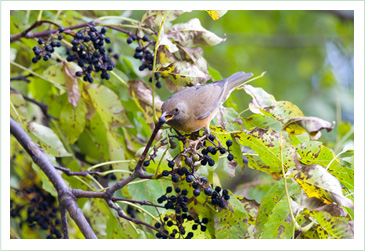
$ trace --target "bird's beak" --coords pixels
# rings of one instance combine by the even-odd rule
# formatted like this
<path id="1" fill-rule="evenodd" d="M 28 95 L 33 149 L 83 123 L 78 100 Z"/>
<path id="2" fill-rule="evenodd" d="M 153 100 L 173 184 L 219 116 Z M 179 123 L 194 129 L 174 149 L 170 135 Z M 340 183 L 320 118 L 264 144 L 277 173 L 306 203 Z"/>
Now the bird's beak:
<path id="1" fill-rule="evenodd" d="M 169 114 L 166 112 L 165 112 L 160 116 L 163 117 L 167 120 L 165 121 L 168 121 L 174 117 L 174 115 L 173 114 Z"/>

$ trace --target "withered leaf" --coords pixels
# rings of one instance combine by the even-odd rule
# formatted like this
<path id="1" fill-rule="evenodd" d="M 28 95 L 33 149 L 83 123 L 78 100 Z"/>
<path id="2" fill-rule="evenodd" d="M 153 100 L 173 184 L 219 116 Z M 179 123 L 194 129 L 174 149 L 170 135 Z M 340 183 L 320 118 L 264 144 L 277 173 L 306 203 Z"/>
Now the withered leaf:
<path id="1" fill-rule="evenodd" d="M 77 107 L 80 96 L 77 78 L 75 72 L 76 74 L 76 71 L 75 66 L 71 63 L 63 62 L 63 69 L 65 76 L 65 81 L 66 91 L 68 95 L 68 101 L 75 107 Z"/>

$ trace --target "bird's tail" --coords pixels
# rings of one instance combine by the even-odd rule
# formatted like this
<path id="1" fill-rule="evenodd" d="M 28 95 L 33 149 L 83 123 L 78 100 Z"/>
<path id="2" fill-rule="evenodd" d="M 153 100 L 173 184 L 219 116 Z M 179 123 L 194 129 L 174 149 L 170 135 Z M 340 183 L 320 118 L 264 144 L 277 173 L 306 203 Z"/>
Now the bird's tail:
<path id="1" fill-rule="evenodd" d="M 228 90 L 232 90 L 248 79 L 254 75 L 251 73 L 246 73 L 242 71 L 243 72 L 239 72 L 235 73 L 229 77 L 227 79 L 229 83 L 227 88 Z"/>

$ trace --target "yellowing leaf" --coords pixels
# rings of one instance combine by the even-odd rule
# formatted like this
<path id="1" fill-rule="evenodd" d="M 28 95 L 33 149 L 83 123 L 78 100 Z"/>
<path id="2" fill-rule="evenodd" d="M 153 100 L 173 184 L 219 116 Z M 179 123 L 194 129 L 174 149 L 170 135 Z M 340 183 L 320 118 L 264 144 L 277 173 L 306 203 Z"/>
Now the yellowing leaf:
<path id="1" fill-rule="evenodd" d="M 304 132 L 308 132 L 310 136 L 314 139 L 318 139 L 320 136 L 320 130 L 324 129 L 328 132 L 332 130 L 334 126 L 334 121 L 331 125 L 331 123 L 319 118 L 313 117 L 294 117 L 296 118 L 289 119 L 285 124 L 282 129 L 285 130 L 289 133 L 295 135 L 303 134 Z"/>
<path id="2" fill-rule="evenodd" d="M 77 107 L 78 102 L 81 95 L 80 96 L 79 90 L 78 83 L 76 75 L 76 65 L 72 63 L 63 62 L 63 69 L 65 76 L 65 81 L 66 91 L 68 95 L 68 99 L 71 104 L 75 107 Z"/>
<path id="3" fill-rule="evenodd" d="M 217 20 L 224 15 L 227 11 L 228 10 L 206 10 L 207 13 L 211 16 L 213 20 Z"/>
<path id="4" fill-rule="evenodd" d="M 152 27 L 156 26 L 160 26 L 161 22 L 163 18 L 168 12 L 168 10 L 147 10 L 142 18 L 142 23 L 146 22 Z M 165 22 L 170 22 L 174 20 L 181 15 L 186 12 L 192 12 L 189 10 L 171 10 L 165 20 Z"/>
<path id="5" fill-rule="evenodd" d="M 328 213 L 324 211 L 311 211 L 307 209 L 304 209 L 304 213 L 308 214 L 316 219 L 317 222 L 327 231 L 331 238 L 340 239 L 350 239 L 354 238 L 354 233 L 353 228 L 350 223 L 345 222 L 347 221 L 342 220 L 339 218 L 332 216 Z"/>
<path id="6" fill-rule="evenodd" d="M 340 205 L 348 207 L 353 209 L 353 201 L 343 196 L 341 186 L 339 181 L 325 169 L 319 165 L 307 165 L 302 167 L 294 177 L 297 182 L 302 188 L 309 198 L 314 197 L 319 199 L 328 204 L 335 202 Z"/>
<path id="7" fill-rule="evenodd" d="M 25 119 L 27 118 L 27 107 L 24 99 L 21 93 L 15 92 L 17 91 L 10 90 L 10 99 L 13 105 L 16 110 L 17 114 L 12 110 L 14 109 L 10 109 L 10 113 L 13 118 L 18 119 L 18 115 Z"/>
<path id="8" fill-rule="evenodd" d="M 152 91 L 150 87 L 142 81 L 140 80 L 129 81 L 129 90 L 131 94 L 135 99 L 135 101 L 141 108 L 144 113 L 145 118 L 147 123 L 153 123 L 152 101 Z M 159 97 L 155 96 L 155 109 L 159 112 L 161 112 L 161 108 L 162 104 L 163 103 Z"/>
<path id="9" fill-rule="evenodd" d="M 349 168 L 342 164 L 340 162 L 333 151 L 325 146 L 321 142 L 315 141 L 310 141 L 295 146 L 300 158 L 301 163 L 308 165 L 312 165 L 316 164 L 328 168 L 327 170 L 333 175 L 345 186 L 352 191 L 354 188 L 354 169 Z"/>

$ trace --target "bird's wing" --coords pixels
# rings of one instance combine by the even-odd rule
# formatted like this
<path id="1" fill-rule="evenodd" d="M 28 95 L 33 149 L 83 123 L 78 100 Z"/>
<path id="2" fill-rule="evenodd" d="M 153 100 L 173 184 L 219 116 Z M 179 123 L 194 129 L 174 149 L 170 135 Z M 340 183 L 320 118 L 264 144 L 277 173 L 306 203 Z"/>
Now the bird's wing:
<path id="1" fill-rule="evenodd" d="M 191 111 L 196 119 L 201 120 L 209 117 L 216 109 L 221 103 L 224 96 L 226 85 L 225 86 L 226 79 L 209 84 L 196 86 L 190 88 L 195 88 L 194 92 L 188 91 L 181 91 L 181 98 L 185 100 L 189 100 L 189 104 L 188 102 L 187 105 L 189 107 L 189 111 Z"/>

